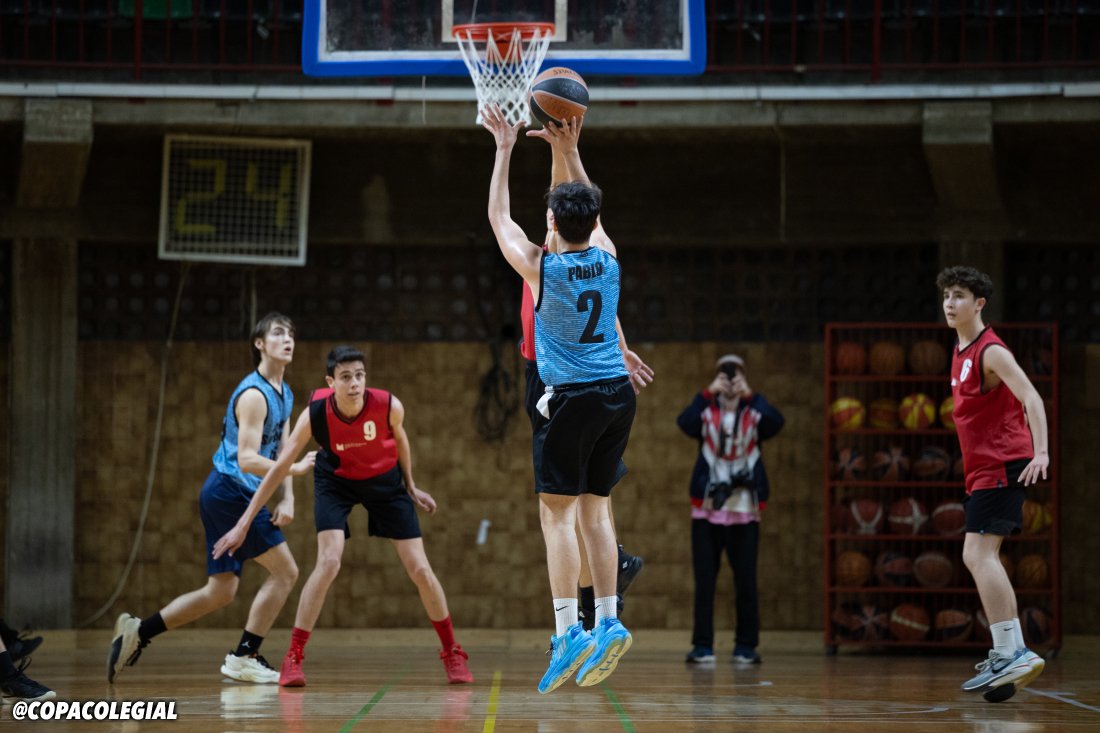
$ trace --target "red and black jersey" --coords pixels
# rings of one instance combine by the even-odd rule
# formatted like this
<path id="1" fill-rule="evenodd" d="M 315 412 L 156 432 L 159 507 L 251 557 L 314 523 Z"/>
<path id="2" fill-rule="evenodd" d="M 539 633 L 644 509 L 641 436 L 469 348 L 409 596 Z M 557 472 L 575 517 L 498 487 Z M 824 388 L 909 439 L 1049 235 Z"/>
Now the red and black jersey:
<path id="1" fill-rule="evenodd" d="M 986 327 L 973 342 L 960 349 L 957 343 L 953 354 L 951 376 L 953 403 L 953 417 L 962 451 L 967 494 L 975 490 L 1005 487 L 1009 483 L 1005 463 L 1023 459 L 1030 460 L 1034 455 L 1032 439 L 1022 404 L 1003 382 L 987 392 L 985 387 L 983 361 L 986 348 L 995 345 L 1007 348 L 990 327 Z"/>
<path id="2" fill-rule="evenodd" d="M 398 461 L 396 441 L 390 424 L 391 394 L 384 390 L 367 388 L 364 398 L 364 406 L 358 415 L 348 418 L 338 412 L 333 388 L 317 389 L 311 394 L 309 408 L 312 434 L 321 447 L 316 460 L 317 467 L 349 480 L 366 480 L 386 473 L 394 468 Z"/>

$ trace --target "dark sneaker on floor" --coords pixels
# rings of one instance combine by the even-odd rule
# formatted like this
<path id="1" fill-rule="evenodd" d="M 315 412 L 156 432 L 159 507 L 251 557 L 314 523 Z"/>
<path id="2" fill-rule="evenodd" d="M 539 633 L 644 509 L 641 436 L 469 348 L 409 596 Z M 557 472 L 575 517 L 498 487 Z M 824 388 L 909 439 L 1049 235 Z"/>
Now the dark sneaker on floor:
<path id="1" fill-rule="evenodd" d="M 685 662 L 691 664 L 699 664 L 712 663 L 716 660 L 712 647 L 700 646 L 694 646 L 692 650 L 686 655 Z"/>
<path id="2" fill-rule="evenodd" d="M 739 664 L 760 664 L 762 660 L 761 656 L 753 649 L 745 647 L 739 647 L 734 650 L 733 655 L 733 661 Z"/>
<path id="3" fill-rule="evenodd" d="M 21 701 L 27 702 L 48 700 L 56 697 L 55 692 L 43 685 L 27 677 L 22 671 L 28 666 L 25 662 L 19 668 L 17 673 L 0 683 L 0 696 L 5 704 Z"/>

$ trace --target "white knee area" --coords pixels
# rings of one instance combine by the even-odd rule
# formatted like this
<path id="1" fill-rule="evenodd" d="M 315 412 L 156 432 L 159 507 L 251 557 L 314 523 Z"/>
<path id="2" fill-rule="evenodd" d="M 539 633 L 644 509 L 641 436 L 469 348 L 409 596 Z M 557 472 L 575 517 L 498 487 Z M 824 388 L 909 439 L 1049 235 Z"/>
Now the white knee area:
<path id="1" fill-rule="evenodd" d="M 331 581 L 337 576 L 341 568 L 341 557 L 332 555 L 323 555 L 318 559 L 317 568 L 321 575 Z"/>
<path id="2" fill-rule="evenodd" d="M 434 574 L 429 565 L 424 564 L 415 566 L 409 570 L 409 577 L 417 587 L 426 587 L 431 585 L 434 578 Z"/>

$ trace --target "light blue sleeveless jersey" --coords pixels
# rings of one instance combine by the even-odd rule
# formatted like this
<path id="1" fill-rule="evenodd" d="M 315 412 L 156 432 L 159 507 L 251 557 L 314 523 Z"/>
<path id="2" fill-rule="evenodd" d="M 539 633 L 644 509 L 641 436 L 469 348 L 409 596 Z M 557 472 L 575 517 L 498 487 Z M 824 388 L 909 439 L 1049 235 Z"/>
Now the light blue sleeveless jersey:
<path id="1" fill-rule="evenodd" d="M 242 471 L 238 463 L 238 423 L 235 413 L 236 402 L 244 392 L 250 389 L 258 389 L 264 396 L 267 403 L 267 412 L 264 423 L 259 455 L 274 460 L 279 450 L 285 424 L 290 417 L 293 405 L 293 394 L 288 384 L 284 380 L 281 393 L 275 388 L 256 370 L 241 381 L 232 394 L 225 414 L 220 445 L 213 457 L 213 464 L 217 471 L 231 478 L 253 493 L 259 486 L 263 477 Z"/>
<path id="2" fill-rule="evenodd" d="M 620 268 L 617 259 L 597 246 L 582 251 L 557 254 L 545 253 L 541 263 L 539 300 L 535 308 L 535 341 L 538 372 L 545 385 L 554 386 L 588 383 L 627 375 L 615 327 L 620 288 Z"/>

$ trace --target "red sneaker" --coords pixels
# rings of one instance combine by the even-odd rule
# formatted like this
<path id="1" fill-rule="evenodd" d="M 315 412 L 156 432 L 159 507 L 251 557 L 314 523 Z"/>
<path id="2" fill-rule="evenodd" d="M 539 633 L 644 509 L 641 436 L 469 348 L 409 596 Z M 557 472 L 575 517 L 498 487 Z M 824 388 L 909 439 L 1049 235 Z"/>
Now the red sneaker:
<path id="1" fill-rule="evenodd" d="M 450 651 L 444 650 L 439 653 L 444 665 L 449 683 L 454 684 L 473 683 L 473 677 L 467 666 L 468 655 L 459 645 L 455 645 Z"/>
<path id="2" fill-rule="evenodd" d="M 302 663 L 304 659 L 304 650 L 291 648 L 287 652 L 282 663 L 279 680 L 280 686 L 287 687 L 302 687 L 306 685 L 306 680 L 302 668 Z"/>

